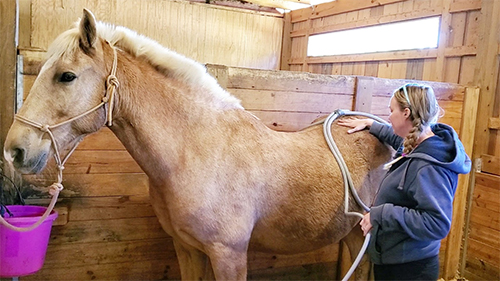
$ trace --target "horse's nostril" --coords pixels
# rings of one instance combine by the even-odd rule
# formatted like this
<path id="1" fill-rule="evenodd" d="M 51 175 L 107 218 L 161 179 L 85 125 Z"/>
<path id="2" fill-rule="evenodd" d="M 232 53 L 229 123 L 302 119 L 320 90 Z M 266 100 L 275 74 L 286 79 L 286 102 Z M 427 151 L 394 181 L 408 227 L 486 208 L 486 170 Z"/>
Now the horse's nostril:
<path id="1" fill-rule="evenodd" d="M 14 162 L 20 163 L 24 162 L 25 158 L 25 149 L 21 148 L 15 148 L 12 150 L 12 154 L 11 156 Z"/>

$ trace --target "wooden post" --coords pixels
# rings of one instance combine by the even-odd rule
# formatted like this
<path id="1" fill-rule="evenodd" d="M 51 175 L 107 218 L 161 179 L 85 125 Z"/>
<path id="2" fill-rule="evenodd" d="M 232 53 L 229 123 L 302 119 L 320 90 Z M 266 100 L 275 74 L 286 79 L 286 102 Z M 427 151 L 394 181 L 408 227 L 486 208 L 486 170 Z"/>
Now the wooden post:
<path id="1" fill-rule="evenodd" d="M 2 42 L 0 52 L 0 122 L 0 147 L 3 152 L 3 145 L 8 131 L 12 123 L 15 112 L 16 90 L 16 73 L 17 51 L 17 0 L 2 0 L 0 3 L 0 33 L 2 36 L 1 40 Z"/>
<path id="2" fill-rule="evenodd" d="M 362 77 L 358 76 L 356 79 L 354 98 L 354 111 L 359 111 L 364 112 L 371 113 L 374 79 L 370 77 Z"/>
<path id="3" fill-rule="evenodd" d="M 435 76 L 435 81 L 444 82 L 446 65 L 445 62 L 445 53 L 449 34 L 450 34 L 451 17 L 450 9 L 452 0 L 443 0 L 443 8 L 441 18 L 440 28 L 436 62 L 435 71 L 436 71 Z"/>
<path id="4" fill-rule="evenodd" d="M 478 113 L 475 135 L 476 135 L 473 158 L 477 158 L 484 154 L 488 154 L 488 142 L 490 138 L 488 124 L 487 120 L 492 117 L 499 69 L 499 58 L 498 58 L 500 24 L 500 1 L 494 0 L 481 0 L 481 12 L 476 61 L 476 65 L 473 84 L 479 86 L 481 90 L 481 94 L 479 100 L 479 106 L 481 109 Z"/>
<path id="5" fill-rule="evenodd" d="M 453 207 L 454 211 L 451 229 L 446 242 L 446 249 L 443 268 L 443 277 L 446 281 L 456 276 L 460 260 L 461 248 L 457 245 L 462 245 L 463 229 L 466 213 L 464 212 L 468 198 L 469 180 L 470 174 L 465 175 L 460 175 L 455 196 Z M 478 111 L 479 88 L 466 88 L 466 92 L 465 97 L 462 114 L 462 119 L 460 133 L 460 138 L 464 146 L 466 153 L 470 156 L 473 152 L 474 137 L 475 133 L 476 118 Z"/>
<path id="6" fill-rule="evenodd" d="M 291 14 L 292 13 L 288 12 L 284 14 L 283 21 L 283 29 L 282 44 L 281 55 L 280 66 L 280 70 L 290 70 L 290 66 L 289 61 L 291 57 L 291 40 L 292 42 L 291 35 L 292 27 L 291 18 Z"/>

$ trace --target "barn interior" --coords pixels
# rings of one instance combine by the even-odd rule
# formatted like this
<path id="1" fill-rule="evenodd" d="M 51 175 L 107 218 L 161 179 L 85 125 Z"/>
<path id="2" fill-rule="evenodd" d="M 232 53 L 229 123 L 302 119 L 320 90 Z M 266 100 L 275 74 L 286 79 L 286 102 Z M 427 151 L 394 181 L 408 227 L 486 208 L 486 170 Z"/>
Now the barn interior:
<path id="1" fill-rule="evenodd" d="M 368 112 L 386 119 L 388 115 L 387 105 L 393 90 L 407 82 L 422 81 L 432 86 L 445 113 L 440 122 L 448 124 L 457 131 L 473 164 L 472 172 L 461 175 L 454 203 L 454 215 L 450 233 L 442 242 L 440 257 L 440 277 L 446 280 L 500 280 L 500 0 L 340 0 L 316 4 L 307 0 L 197 1 L 162 0 L 4 0 L 0 3 L 0 29 L 3 37 L 0 52 L 0 142 L 2 146 L 15 114 L 27 97 L 39 71 L 49 44 L 80 17 L 84 8 L 91 10 L 98 20 L 127 27 L 155 40 L 174 51 L 202 63 L 224 88 L 242 101 L 242 105 L 275 131 L 296 131 L 306 127 L 318 118 L 340 108 Z M 110 130 L 104 128 L 83 140 L 65 166 L 63 190 L 55 208 L 59 215 L 53 226 L 44 266 L 39 272 L 20 278 L 24 280 L 180 280 L 180 272 L 172 240 L 162 229 L 150 205 L 147 177 Z M 437 19 L 437 41 L 434 47 L 341 54 L 311 54 L 312 38 L 320 35 L 433 18 Z M 313 252 L 294 255 L 280 255 L 250 251 L 248 257 L 248 280 L 340 280 L 350 266 L 349 253 L 341 242 Z M 4 166 L 3 171 L 17 183 L 27 204 L 47 206 L 51 199 L 46 188 L 52 181 L 57 172 L 53 166 L 38 175 L 17 175 Z M 5 182 L 3 201 L 17 205 L 16 189 Z M 348 44 L 344 41 L 330 41 L 330 46 Z"/>

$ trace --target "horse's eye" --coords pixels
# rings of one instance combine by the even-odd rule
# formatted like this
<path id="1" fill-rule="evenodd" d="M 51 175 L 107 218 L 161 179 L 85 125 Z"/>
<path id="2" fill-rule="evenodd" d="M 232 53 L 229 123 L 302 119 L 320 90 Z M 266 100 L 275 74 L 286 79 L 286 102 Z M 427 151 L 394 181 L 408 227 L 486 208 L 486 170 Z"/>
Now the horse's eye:
<path id="1" fill-rule="evenodd" d="M 66 72 L 62 73 L 62 74 L 59 79 L 60 82 L 70 82 L 77 78 L 77 77 L 74 73 L 70 72 Z"/>

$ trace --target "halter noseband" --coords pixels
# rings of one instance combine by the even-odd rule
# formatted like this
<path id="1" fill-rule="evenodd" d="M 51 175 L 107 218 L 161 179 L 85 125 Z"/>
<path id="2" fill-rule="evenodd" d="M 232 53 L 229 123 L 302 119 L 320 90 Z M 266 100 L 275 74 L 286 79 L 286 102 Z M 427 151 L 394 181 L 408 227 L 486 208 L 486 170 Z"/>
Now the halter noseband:
<path id="1" fill-rule="evenodd" d="M 50 214 L 57 200 L 59 193 L 63 190 L 62 179 L 62 171 L 67 160 L 74 151 L 82 139 L 80 136 L 72 148 L 64 158 L 62 161 L 56 140 L 52 131 L 51 130 L 81 118 L 97 110 L 102 106 L 106 109 L 105 105 L 109 103 L 105 124 L 110 127 L 112 126 L 112 114 L 114 103 L 114 97 L 115 91 L 119 86 L 119 82 L 116 76 L 117 64 L 117 52 L 114 46 L 110 45 L 113 50 L 113 62 L 111 72 L 106 81 L 106 92 L 101 102 L 96 106 L 79 115 L 54 125 L 44 125 L 17 114 L 14 117 L 16 120 L 36 128 L 49 135 L 55 154 L 54 156 L 57 166 L 58 173 L 57 178 L 57 182 L 53 183 L 49 188 L 49 192 L 53 197 L 48 209 L 38 222 L 27 228 L 22 228 L 4 224 L 5 225 L 10 228 L 17 231 L 29 231 L 40 225 Z M 1 217 L 0 221 L 4 219 Z"/>

